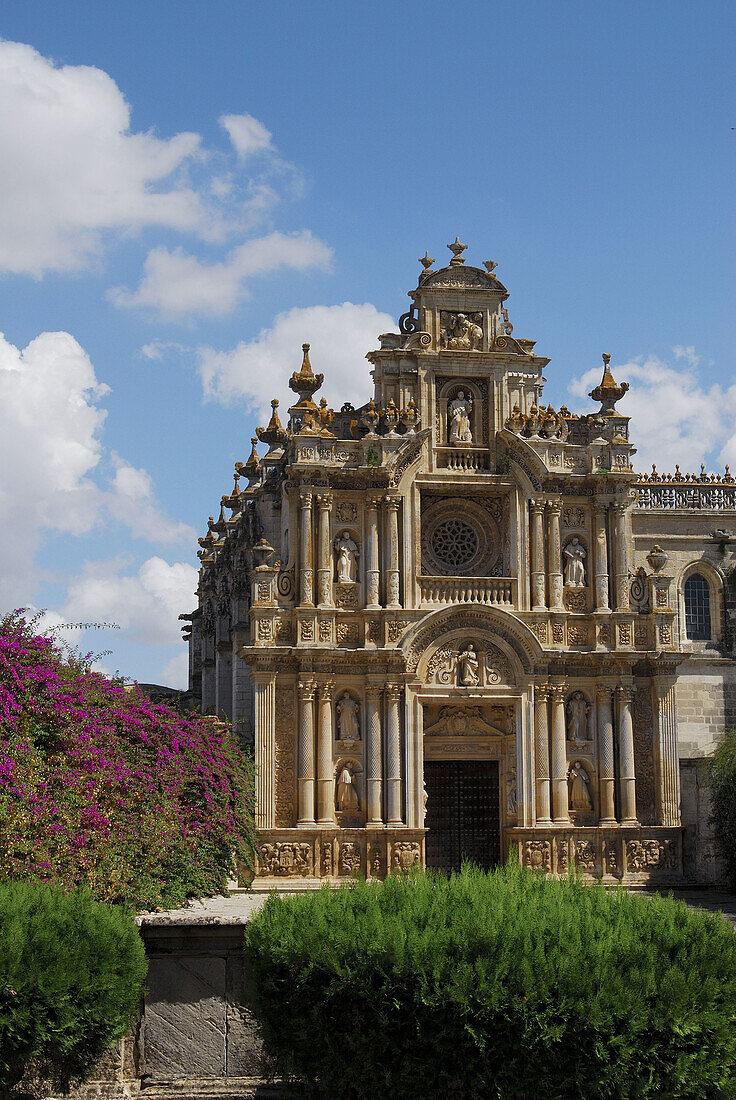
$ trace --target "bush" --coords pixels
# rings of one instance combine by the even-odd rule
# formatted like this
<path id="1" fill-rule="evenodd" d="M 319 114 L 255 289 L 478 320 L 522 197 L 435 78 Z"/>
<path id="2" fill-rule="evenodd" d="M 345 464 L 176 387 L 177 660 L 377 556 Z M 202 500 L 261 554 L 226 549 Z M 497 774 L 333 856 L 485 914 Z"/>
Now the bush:
<path id="1" fill-rule="evenodd" d="M 710 758 L 709 778 L 714 836 L 719 855 L 724 861 L 727 879 L 732 889 L 736 890 L 736 731 L 727 731 L 724 738 Z"/>
<path id="2" fill-rule="evenodd" d="M 127 1031 L 142 996 L 147 963 L 141 938 L 132 917 L 119 908 L 96 902 L 86 888 L 65 894 L 58 888 L 26 883 L 0 883 L 0 1097 L 6 1097 L 28 1069 L 63 1092 L 86 1078 L 105 1051 Z"/>
<path id="3" fill-rule="evenodd" d="M 556 882 L 512 865 L 489 874 L 467 866 L 456 876 L 420 873 L 293 897 L 272 896 L 244 931 L 255 977 L 255 1004 L 275 1070 L 305 1081 L 310 1095 L 367 1098 L 387 1095 L 416 1100 L 428 1097 L 587 1100 L 611 1098 L 732 1098 L 736 1093 L 736 936 L 721 916 L 692 911 L 669 898 L 643 898 L 570 879 Z"/>
<path id="4" fill-rule="evenodd" d="M 225 892 L 227 879 L 237 866 L 251 865 L 253 842 L 253 774 L 251 762 L 221 725 L 207 717 L 186 718 L 165 705 L 152 703 L 136 689 L 89 670 L 87 660 L 63 654 L 50 638 L 35 634 L 19 612 L 0 620 L 0 879 L 27 879 L 58 883 L 69 889 L 85 883 L 99 900 L 125 901 L 141 909 L 182 904 L 187 897 Z"/>

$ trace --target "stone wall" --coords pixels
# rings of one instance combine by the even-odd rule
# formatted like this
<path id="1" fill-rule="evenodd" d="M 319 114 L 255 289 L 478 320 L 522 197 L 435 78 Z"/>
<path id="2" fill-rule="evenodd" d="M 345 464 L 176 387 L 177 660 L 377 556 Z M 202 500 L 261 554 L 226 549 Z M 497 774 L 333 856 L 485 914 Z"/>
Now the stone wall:
<path id="1" fill-rule="evenodd" d="M 704 655 L 694 655 L 680 666 L 676 685 L 679 751 L 681 759 L 695 759 L 710 755 L 727 729 L 736 727 L 736 666 L 733 662 Z"/>

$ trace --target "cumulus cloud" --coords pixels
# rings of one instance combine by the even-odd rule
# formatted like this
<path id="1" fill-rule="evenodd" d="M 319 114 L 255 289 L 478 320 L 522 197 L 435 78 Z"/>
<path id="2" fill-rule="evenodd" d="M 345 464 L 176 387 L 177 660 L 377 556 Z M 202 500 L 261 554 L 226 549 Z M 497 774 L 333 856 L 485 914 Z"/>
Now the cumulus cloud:
<path id="1" fill-rule="evenodd" d="M 197 569 L 185 562 L 168 563 L 160 557 L 154 556 L 145 560 L 136 573 L 126 572 L 126 564 L 119 559 L 88 564 L 80 574 L 71 580 L 61 612 L 66 621 L 108 621 L 117 623 L 131 640 L 153 645 L 165 645 L 180 642 L 181 638 L 178 616 L 183 610 L 189 610 L 196 604 Z"/>
<path id="2" fill-rule="evenodd" d="M 346 302 L 339 305 L 296 308 L 278 315 L 271 328 L 262 330 L 256 338 L 229 351 L 218 351 L 210 347 L 199 348 L 199 368 L 206 397 L 227 404 L 242 400 L 248 408 L 265 416 L 270 415 L 269 401 L 274 396 L 289 399 L 288 378 L 301 364 L 301 344 L 308 341 L 311 345 L 310 358 L 315 371 L 326 375 L 322 393 L 338 409 L 345 400 L 360 405 L 373 393 L 365 354 L 378 346 L 378 334 L 395 329 L 395 320 L 369 303 L 360 305 Z"/>
<path id="3" fill-rule="evenodd" d="M 708 385 L 702 381 L 698 372 L 699 359 L 693 347 L 676 346 L 673 350 L 674 365 L 654 356 L 637 358 L 613 368 L 616 381 L 629 381 L 630 390 L 616 407 L 631 418 L 631 438 L 638 451 L 634 459 L 635 467 L 646 472 L 654 462 L 660 472 L 673 471 L 677 463 L 683 472 L 699 472 L 701 462 L 709 467 L 727 462 L 736 464 L 736 433 L 732 430 L 736 409 L 736 386 L 725 388 L 716 383 Z M 574 397 L 581 398 L 600 382 L 601 369 L 596 367 L 574 380 L 569 388 Z M 579 405 L 576 411 L 591 411 L 592 405 Z"/>
<path id="4" fill-rule="evenodd" d="M 135 292 L 120 287 L 112 289 L 107 296 L 115 305 L 127 307 L 137 306 L 153 308 L 168 316 L 200 314 L 222 315 L 230 312 L 238 302 L 248 296 L 247 281 L 255 276 L 269 274 L 283 268 L 301 271 L 314 267 L 328 269 L 332 259 L 332 250 L 307 230 L 293 234 L 273 233 L 248 241 L 231 251 L 224 262 L 207 264 L 180 249 L 157 248 L 148 253 L 144 266 L 143 278 Z"/>
<path id="5" fill-rule="evenodd" d="M 187 648 L 182 647 L 182 651 L 172 658 L 164 664 L 159 675 L 159 682 L 164 685 L 179 689 L 185 689 L 188 687 L 189 673 L 189 660 Z"/>
<path id="6" fill-rule="evenodd" d="M 131 109 L 118 85 L 106 72 L 91 66 L 58 65 L 28 45 L 0 39 L 0 271 L 41 276 L 46 272 L 79 270 L 90 264 L 109 240 L 150 226 L 192 234 L 206 241 L 225 243 L 252 231 L 271 212 L 283 194 L 298 194 L 302 181 L 295 168 L 279 156 L 268 130 L 248 113 L 223 115 L 220 121 L 232 144 L 227 152 L 205 148 L 199 133 L 183 132 L 165 137 L 131 128 Z M 191 278 L 181 271 L 186 257 L 175 254 L 167 268 L 165 250 L 153 250 L 148 268 L 157 269 L 159 281 L 169 272 L 178 284 Z M 225 263 L 237 265 L 237 256 Z"/>
<path id="7" fill-rule="evenodd" d="M 78 535 L 86 533 L 104 517 L 112 517 L 130 527 L 134 535 L 165 542 L 190 541 L 195 535 L 189 528 L 168 519 L 157 504 L 149 475 L 116 456 L 108 456 L 101 439 L 106 412 L 99 402 L 110 390 L 98 381 L 92 363 L 80 344 L 68 332 L 42 333 L 21 351 L 0 334 L 0 561 L 0 608 L 31 600 L 40 578 L 34 558 L 44 538 L 55 532 Z M 104 469 L 109 459 L 115 472 L 111 479 L 105 478 Z"/>

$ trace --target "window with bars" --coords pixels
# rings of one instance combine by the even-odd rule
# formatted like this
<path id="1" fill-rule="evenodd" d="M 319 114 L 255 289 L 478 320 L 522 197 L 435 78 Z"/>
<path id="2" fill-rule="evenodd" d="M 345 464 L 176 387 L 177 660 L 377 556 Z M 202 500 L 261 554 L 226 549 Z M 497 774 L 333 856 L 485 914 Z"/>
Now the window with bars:
<path id="1" fill-rule="evenodd" d="M 687 578 L 684 585 L 684 593 L 686 637 L 691 640 L 711 640 L 711 634 L 710 593 L 707 581 L 700 573 L 694 573 Z"/>

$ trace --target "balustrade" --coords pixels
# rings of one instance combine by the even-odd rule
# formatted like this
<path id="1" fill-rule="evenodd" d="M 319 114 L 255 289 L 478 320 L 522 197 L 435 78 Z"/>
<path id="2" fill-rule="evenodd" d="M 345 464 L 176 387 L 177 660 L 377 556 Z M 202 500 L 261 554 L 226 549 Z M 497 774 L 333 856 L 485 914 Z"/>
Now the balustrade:
<path id="1" fill-rule="evenodd" d="M 422 605 L 444 606 L 448 604 L 469 603 L 491 604 L 512 607 L 516 605 L 516 580 L 512 578 L 455 578 L 424 576 L 419 578 Z"/>
<path id="2" fill-rule="evenodd" d="M 489 467 L 489 453 L 486 447 L 437 447 L 437 459 L 439 467 L 462 472 L 488 471 Z"/>

